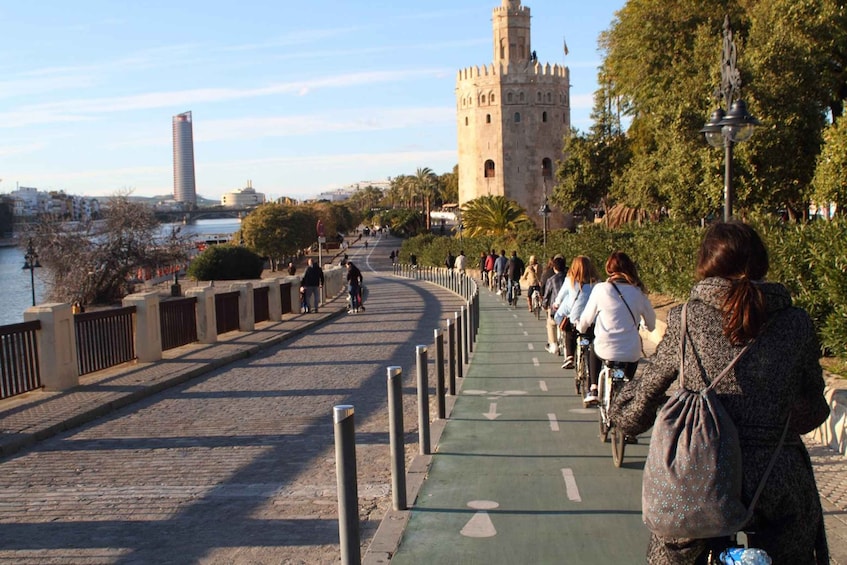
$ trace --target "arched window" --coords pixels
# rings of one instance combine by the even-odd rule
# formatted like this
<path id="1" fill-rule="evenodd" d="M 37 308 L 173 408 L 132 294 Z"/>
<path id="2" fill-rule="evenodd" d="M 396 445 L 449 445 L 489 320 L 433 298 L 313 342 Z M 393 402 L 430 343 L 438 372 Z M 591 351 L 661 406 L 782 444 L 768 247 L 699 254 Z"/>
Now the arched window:
<path id="1" fill-rule="evenodd" d="M 514 121 L 515 123 L 519 123 L 521 120 L 521 116 L 519 112 L 515 112 L 514 117 Z"/>
<path id="2" fill-rule="evenodd" d="M 520 103 L 524 103 L 525 101 L 525 96 L 524 92 L 521 92 L 519 95 L 519 99 Z"/>
<path id="3" fill-rule="evenodd" d="M 547 121 L 547 113 L 545 110 L 542 114 L 542 122 L 546 123 Z"/>
<path id="4" fill-rule="evenodd" d="M 552 160 L 549 158 L 543 158 L 542 161 L 542 177 L 546 179 L 552 178 Z"/>
<path id="5" fill-rule="evenodd" d="M 469 118 L 467 117 L 465 117 L 465 125 L 468 126 L 469 124 Z"/>
<path id="6" fill-rule="evenodd" d="M 510 91 L 507 95 L 507 99 L 508 103 L 512 103 L 513 99 L 513 95 Z"/>
<path id="7" fill-rule="evenodd" d="M 548 103 L 552 103 L 552 93 L 548 92 L 547 95 L 547 101 Z"/>
<path id="8" fill-rule="evenodd" d="M 542 95 L 539 91 L 537 94 L 537 102 L 542 102 Z"/>
<path id="9" fill-rule="evenodd" d="M 495 102 L 495 96 L 494 94 L 490 94 L 489 99 L 491 104 L 494 104 Z"/>
<path id="10" fill-rule="evenodd" d="M 483 104 L 484 105 L 486 101 L 486 96 L 484 93 L 481 97 L 481 104 Z"/>
<path id="11" fill-rule="evenodd" d="M 491 123 L 491 116 L 492 115 L 488 114 L 486 116 L 486 123 L 489 124 Z"/>
<path id="12" fill-rule="evenodd" d="M 491 160 L 486 160 L 484 164 L 484 178 L 495 178 L 495 163 Z"/>

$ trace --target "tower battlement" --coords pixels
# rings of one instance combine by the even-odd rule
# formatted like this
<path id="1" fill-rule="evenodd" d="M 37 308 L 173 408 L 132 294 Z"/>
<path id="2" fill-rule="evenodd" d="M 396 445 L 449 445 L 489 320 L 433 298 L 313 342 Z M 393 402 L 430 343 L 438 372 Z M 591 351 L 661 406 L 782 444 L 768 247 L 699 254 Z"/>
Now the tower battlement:
<path id="1" fill-rule="evenodd" d="M 487 65 L 467 67 L 459 70 L 457 76 L 457 83 L 496 77 L 517 77 L 540 83 L 547 82 L 555 82 L 555 79 L 568 78 L 569 68 L 563 65 L 546 63 L 547 64 L 536 63 L 529 65 L 521 63 L 512 63 L 507 66 L 503 65 Z"/>

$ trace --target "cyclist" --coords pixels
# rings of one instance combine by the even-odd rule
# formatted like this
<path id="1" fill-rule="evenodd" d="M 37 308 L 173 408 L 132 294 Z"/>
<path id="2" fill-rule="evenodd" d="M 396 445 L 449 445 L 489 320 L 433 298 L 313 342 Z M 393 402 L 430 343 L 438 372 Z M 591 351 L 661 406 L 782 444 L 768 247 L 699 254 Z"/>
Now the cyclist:
<path id="1" fill-rule="evenodd" d="M 638 275 L 636 265 L 626 253 L 619 251 L 614 251 L 607 260 L 604 266 L 609 279 L 595 285 L 577 325 L 577 331 L 585 334 L 594 323 L 595 331 L 593 364 L 590 370 L 590 374 L 599 374 L 599 366 L 600 360 L 626 363 L 625 374 L 628 380 L 634 376 L 642 351 L 641 340 L 639 332 L 639 321 L 643 322 L 648 331 L 654 331 L 656 318 L 654 310 L 647 297 L 644 285 Z M 588 394 L 593 400 L 597 399 L 597 386 L 592 384 Z"/>
<path id="2" fill-rule="evenodd" d="M 548 343 L 546 349 L 549 353 L 559 355 L 559 349 L 557 335 L 557 327 L 553 317 L 558 305 L 554 301 L 560 290 L 565 278 L 567 268 L 564 258 L 560 255 L 556 255 L 552 261 L 553 275 L 548 278 L 544 284 L 542 304 L 548 312 L 546 324 Z"/>
<path id="3" fill-rule="evenodd" d="M 511 256 L 508 260 L 505 274 L 508 281 L 508 298 L 510 303 L 517 303 L 517 295 L 519 295 L 520 279 L 525 269 L 524 261 L 517 256 L 517 251 L 513 251 Z"/>
<path id="4" fill-rule="evenodd" d="M 564 333 L 565 360 L 561 368 L 566 369 L 573 368 L 577 334 L 576 327 L 592 292 L 594 286 L 598 283 L 600 276 L 590 259 L 585 256 L 577 256 L 573 260 L 561 289 L 555 300 L 559 305 L 554 315 L 554 319 Z M 597 374 L 589 370 L 589 386 L 586 392 L 585 401 L 586 405 L 596 402 Z M 593 336 L 593 325 L 584 333 Z M 599 364 L 595 364 L 599 370 Z"/>
<path id="5" fill-rule="evenodd" d="M 533 311 L 532 296 L 533 292 L 541 292 L 541 288 L 539 278 L 539 266 L 535 255 L 531 255 L 529 258 L 529 262 L 520 279 L 525 282 L 527 286 L 527 296 L 528 308 L 531 313 Z"/>
<path id="6" fill-rule="evenodd" d="M 492 249 L 490 254 L 487 255 L 485 266 L 485 271 L 488 277 L 487 281 L 490 291 L 494 291 L 495 287 L 495 275 L 494 268 L 497 257 L 496 253 L 494 249 Z"/>
<path id="7" fill-rule="evenodd" d="M 500 254 L 494 262 L 494 270 L 496 279 L 497 295 L 501 295 L 502 293 L 500 286 L 507 270 L 508 262 L 505 250 L 501 250 Z"/>

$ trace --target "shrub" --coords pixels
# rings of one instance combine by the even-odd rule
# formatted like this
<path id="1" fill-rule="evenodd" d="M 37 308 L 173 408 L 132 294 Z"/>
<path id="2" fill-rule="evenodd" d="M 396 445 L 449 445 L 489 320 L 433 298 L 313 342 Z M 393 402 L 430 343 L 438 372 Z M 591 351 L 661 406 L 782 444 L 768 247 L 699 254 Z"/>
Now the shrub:
<path id="1" fill-rule="evenodd" d="M 265 259 L 245 247 L 230 245 L 211 245 L 192 261 L 187 271 L 188 276 L 195 280 L 207 281 L 212 280 L 229 280 L 256 279 L 261 278 Z"/>

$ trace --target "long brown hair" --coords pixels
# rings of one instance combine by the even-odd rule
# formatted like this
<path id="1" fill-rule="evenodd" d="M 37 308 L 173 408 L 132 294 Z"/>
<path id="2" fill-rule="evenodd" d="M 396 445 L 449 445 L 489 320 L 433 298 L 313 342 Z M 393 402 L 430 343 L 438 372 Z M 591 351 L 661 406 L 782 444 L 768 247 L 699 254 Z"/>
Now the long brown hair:
<path id="1" fill-rule="evenodd" d="M 707 231 L 698 252 L 697 267 L 696 273 L 699 280 L 709 277 L 719 277 L 730 281 L 731 285 L 726 295 L 722 306 L 724 335 L 734 344 L 741 344 L 757 336 L 766 321 L 766 305 L 761 289 L 753 282 L 763 280 L 769 268 L 768 252 L 758 233 L 749 225 L 736 221 L 714 223 Z"/>
<path id="2" fill-rule="evenodd" d="M 600 279 L 600 275 L 589 258 L 585 256 L 576 256 L 573 260 L 567 274 L 576 285 L 578 284 L 581 289 L 584 284 L 591 284 L 595 283 Z"/>
<path id="3" fill-rule="evenodd" d="M 605 267 L 606 272 L 610 279 L 622 279 L 628 283 L 639 288 L 646 293 L 647 291 L 645 286 L 638 275 L 637 268 L 633 260 L 625 253 L 621 251 L 614 251 L 609 257 L 606 262 Z"/>

